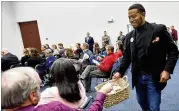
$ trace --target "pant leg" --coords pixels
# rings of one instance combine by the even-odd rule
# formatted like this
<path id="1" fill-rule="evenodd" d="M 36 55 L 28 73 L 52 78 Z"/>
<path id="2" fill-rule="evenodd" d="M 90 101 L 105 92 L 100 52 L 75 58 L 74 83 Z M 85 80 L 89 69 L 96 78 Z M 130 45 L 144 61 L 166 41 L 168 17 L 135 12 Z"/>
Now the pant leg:
<path id="1" fill-rule="evenodd" d="M 144 110 L 145 111 L 145 110 L 149 110 L 149 107 L 147 101 L 147 88 L 145 83 L 145 79 L 141 74 L 138 78 L 136 85 L 135 84 L 136 92 L 137 100 L 139 104 L 143 111 Z"/>
<path id="2" fill-rule="evenodd" d="M 81 75 L 80 79 L 81 77 L 83 79 L 82 82 L 84 86 L 86 91 L 88 92 L 90 90 L 91 86 L 91 78 L 89 76 L 90 72 L 95 70 L 99 67 L 92 65 L 88 65 L 85 69 Z"/>
<path id="3" fill-rule="evenodd" d="M 149 106 L 149 110 L 152 111 L 159 111 L 160 110 L 161 96 L 161 90 L 160 90 L 156 88 L 156 83 L 153 82 L 152 77 L 153 76 L 149 76 L 148 78 L 147 87 L 147 97 Z"/>
<path id="4" fill-rule="evenodd" d="M 87 92 L 90 90 L 91 86 L 91 77 L 95 77 L 99 75 L 104 75 L 107 73 L 101 72 L 101 71 L 97 69 L 98 70 L 94 70 L 89 73 L 87 77 L 83 80 L 82 81 Z"/>
<path id="5" fill-rule="evenodd" d="M 88 76 L 90 72 L 96 70 L 98 67 L 94 65 L 88 65 L 82 73 L 80 77 L 80 78 L 84 79 Z"/>

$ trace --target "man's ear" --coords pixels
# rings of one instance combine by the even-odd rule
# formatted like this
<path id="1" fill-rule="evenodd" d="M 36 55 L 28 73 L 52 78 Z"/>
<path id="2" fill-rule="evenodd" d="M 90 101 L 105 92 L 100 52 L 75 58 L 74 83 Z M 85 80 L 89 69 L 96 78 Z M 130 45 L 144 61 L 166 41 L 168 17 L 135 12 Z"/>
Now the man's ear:
<path id="1" fill-rule="evenodd" d="M 145 18 L 145 12 L 142 12 L 142 14 Z"/>
<path id="2" fill-rule="evenodd" d="M 37 91 L 35 90 L 33 91 L 29 94 L 29 99 L 32 103 L 33 104 L 37 105 L 35 104 L 37 104 L 39 100 L 39 96 Z"/>

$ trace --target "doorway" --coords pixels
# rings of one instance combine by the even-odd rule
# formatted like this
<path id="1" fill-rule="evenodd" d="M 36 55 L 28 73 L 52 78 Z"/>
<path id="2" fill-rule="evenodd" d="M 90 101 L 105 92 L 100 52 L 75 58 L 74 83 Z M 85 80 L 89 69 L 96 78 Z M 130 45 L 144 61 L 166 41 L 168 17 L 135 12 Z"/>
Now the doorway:
<path id="1" fill-rule="evenodd" d="M 39 32 L 37 21 L 29 21 L 27 22 L 20 22 L 18 23 L 19 25 L 22 37 L 24 48 L 32 47 L 37 48 L 40 53 L 41 49 L 41 42 Z"/>

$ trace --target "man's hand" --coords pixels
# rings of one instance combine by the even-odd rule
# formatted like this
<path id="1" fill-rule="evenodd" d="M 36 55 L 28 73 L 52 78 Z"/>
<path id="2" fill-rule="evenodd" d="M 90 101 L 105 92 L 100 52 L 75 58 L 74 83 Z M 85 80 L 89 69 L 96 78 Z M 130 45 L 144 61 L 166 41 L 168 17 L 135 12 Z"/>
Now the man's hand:
<path id="1" fill-rule="evenodd" d="M 98 55 L 97 60 L 102 61 L 103 58 L 99 56 Z"/>
<path id="2" fill-rule="evenodd" d="M 169 72 L 165 71 L 164 70 L 161 74 L 160 81 L 162 83 L 166 83 L 169 79 L 169 74 L 170 76 Z"/>
<path id="3" fill-rule="evenodd" d="M 118 79 L 121 78 L 121 74 L 118 72 L 116 72 L 113 76 L 112 78 L 114 79 Z"/>

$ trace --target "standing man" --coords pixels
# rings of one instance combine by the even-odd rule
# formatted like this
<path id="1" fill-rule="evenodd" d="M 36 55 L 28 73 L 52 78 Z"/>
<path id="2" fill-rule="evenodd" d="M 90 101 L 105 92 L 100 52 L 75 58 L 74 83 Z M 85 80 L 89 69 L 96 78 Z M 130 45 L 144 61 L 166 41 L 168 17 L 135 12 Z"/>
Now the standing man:
<path id="1" fill-rule="evenodd" d="M 117 39 L 118 42 L 118 40 L 122 41 L 125 36 L 124 36 L 122 31 L 121 30 Z"/>
<path id="2" fill-rule="evenodd" d="M 176 45 L 178 40 L 178 35 L 177 30 L 175 30 L 174 26 L 171 26 L 171 34 L 172 38 L 175 43 Z"/>
<path id="3" fill-rule="evenodd" d="M 170 74 L 172 74 L 177 61 L 178 55 L 178 51 L 177 47 L 172 40 L 169 34 L 165 25 L 160 24 L 152 24 L 145 21 L 145 15 L 146 13 L 144 7 L 140 4 L 134 4 L 128 8 L 128 14 L 129 20 L 134 29 L 133 31 L 129 32 L 126 36 L 124 49 L 124 53 L 119 69 L 118 67 L 118 72 L 115 73 L 113 77 L 115 79 L 122 77 L 129 66 L 131 62 L 132 64 L 132 87 L 136 89 L 137 98 L 138 102 L 143 110 L 157 111 L 160 110 L 161 97 L 161 93 L 162 89 L 166 86 L 167 82 L 170 78 Z"/>
<path id="4" fill-rule="evenodd" d="M 85 42 L 88 43 L 89 49 L 92 53 L 93 51 L 93 47 L 94 41 L 93 37 L 91 37 L 89 32 L 87 32 L 87 37 L 85 37 Z"/>
<path id="5" fill-rule="evenodd" d="M 102 48 L 104 48 L 108 45 L 110 45 L 110 36 L 108 36 L 106 31 L 104 31 L 104 36 L 102 38 Z"/>

